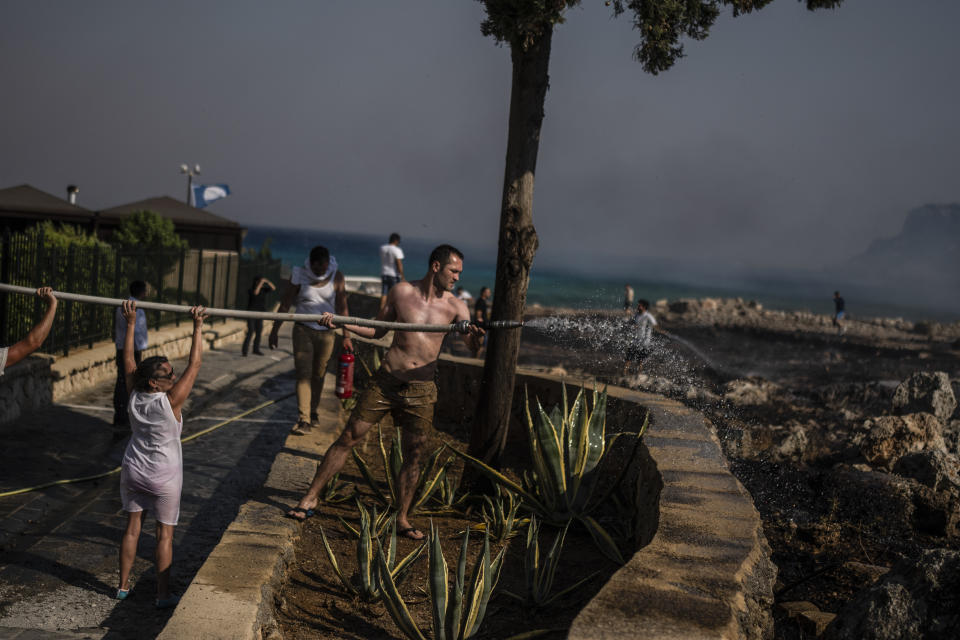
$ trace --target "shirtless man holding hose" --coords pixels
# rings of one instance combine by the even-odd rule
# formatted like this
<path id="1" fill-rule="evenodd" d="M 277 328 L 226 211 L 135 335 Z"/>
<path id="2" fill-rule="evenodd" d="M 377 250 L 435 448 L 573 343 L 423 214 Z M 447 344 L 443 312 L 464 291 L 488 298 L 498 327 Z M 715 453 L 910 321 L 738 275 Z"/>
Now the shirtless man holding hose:
<path id="1" fill-rule="evenodd" d="M 424 534 L 409 523 L 408 513 L 419 476 L 425 447 L 430 433 L 437 394 L 434 378 L 444 334 L 435 332 L 396 331 L 391 345 L 369 387 L 360 397 L 341 435 L 327 450 L 307 492 L 295 507 L 286 512 L 288 517 L 302 521 L 311 516 L 319 501 L 320 491 L 343 466 L 351 449 L 360 443 L 364 435 L 389 412 L 401 430 L 404 462 L 400 472 L 397 524 L 399 534 L 414 540 L 423 539 Z M 470 314 L 466 304 L 451 293 L 463 269 L 463 253 L 449 245 L 439 245 L 430 255 L 427 273 L 420 281 L 400 282 L 390 289 L 386 303 L 377 316 L 378 320 L 418 324 L 447 324 L 470 320 Z M 346 330 L 368 338 L 379 338 L 386 334 L 388 330 L 345 325 Z M 462 335 L 468 347 L 473 348 L 485 331 L 475 325 L 469 325 L 469 330 Z M 321 323 L 332 328 L 332 314 L 323 315 Z"/>

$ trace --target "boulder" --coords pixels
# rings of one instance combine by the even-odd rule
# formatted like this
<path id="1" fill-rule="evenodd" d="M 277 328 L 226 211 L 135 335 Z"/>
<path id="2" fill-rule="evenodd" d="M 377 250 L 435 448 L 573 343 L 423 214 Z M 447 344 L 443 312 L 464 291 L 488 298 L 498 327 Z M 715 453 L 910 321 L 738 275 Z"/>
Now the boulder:
<path id="1" fill-rule="evenodd" d="M 840 611 L 822 636 L 829 640 L 902 640 L 922 638 L 929 640 L 956 639 L 960 623 L 960 552 L 939 549 L 924 552 L 917 560 L 906 559 L 898 563 L 876 584 L 862 591 Z"/>
<path id="2" fill-rule="evenodd" d="M 898 460 L 894 466 L 893 471 L 899 475 L 916 479 L 922 484 L 938 492 L 953 488 L 960 488 L 960 477 L 958 477 L 958 465 L 960 461 L 957 457 L 940 450 L 925 450 L 906 454 Z"/>
<path id="3" fill-rule="evenodd" d="M 949 420 L 957 406 L 957 402 L 952 389 L 948 375 L 943 372 L 928 372 L 918 371 L 902 382 L 895 391 L 892 404 L 894 413 L 901 415 L 922 412 L 931 413 L 943 421 Z"/>
<path id="4" fill-rule="evenodd" d="M 944 426 L 942 432 L 942 436 L 944 440 L 947 452 L 960 456 L 960 419 L 954 419 L 947 422 Z"/>
<path id="5" fill-rule="evenodd" d="M 769 403 L 774 395 L 779 392 L 779 387 L 773 383 L 760 378 L 750 378 L 732 380 L 724 385 L 722 398 L 735 405 L 761 405 Z"/>
<path id="6" fill-rule="evenodd" d="M 909 453 L 927 450 L 947 450 L 941 433 L 944 425 L 933 415 L 926 412 L 900 416 L 882 416 L 866 420 L 853 431 L 852 441 L 871 465 L 891 471 L 900 458 Z"/>

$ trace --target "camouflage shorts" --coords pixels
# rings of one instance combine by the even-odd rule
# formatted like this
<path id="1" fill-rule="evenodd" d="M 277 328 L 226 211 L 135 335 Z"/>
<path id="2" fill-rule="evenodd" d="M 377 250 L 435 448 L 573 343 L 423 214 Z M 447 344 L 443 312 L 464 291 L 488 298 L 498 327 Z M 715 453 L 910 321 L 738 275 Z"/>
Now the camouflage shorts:
<path id="1" fill-rule="evenodd" d="M 432 428 L 434 409 L 437 398 L 436 384 L 431 381 L 418 381 L 410 382 L 401 380 L 380 368 L 371 380 L 370 387 L 363 391 L 351 415 L 351 420 L 357 420 L 376 425 L 388 413 L 393 416 L 394 424 L 404 430 L 417 435 L 427 435 Z"/>

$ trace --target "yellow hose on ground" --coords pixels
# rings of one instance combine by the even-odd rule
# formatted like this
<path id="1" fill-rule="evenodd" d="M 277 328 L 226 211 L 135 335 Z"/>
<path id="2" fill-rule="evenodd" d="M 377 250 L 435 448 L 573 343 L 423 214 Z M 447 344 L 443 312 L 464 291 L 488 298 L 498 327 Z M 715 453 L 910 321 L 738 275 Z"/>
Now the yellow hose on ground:
<path id="1" fill-rule="evenodd" d="M 117 467 L 104 473 L 76 478 L 58 480 L 35 486 L 0 493 L 0 498 L 12 496 L 39 490 L 58 485 L 72 484 L 106 477 L 120 472 L 121 466 Z M 194 439 L 211 432 L 228 424 L 266 407 L 291 397 L 295 393 L 290 393 L 282 397 L 264 402 L 257 406 L 196 433 L 181 439 L 181 443 L 186 443 Z"/>

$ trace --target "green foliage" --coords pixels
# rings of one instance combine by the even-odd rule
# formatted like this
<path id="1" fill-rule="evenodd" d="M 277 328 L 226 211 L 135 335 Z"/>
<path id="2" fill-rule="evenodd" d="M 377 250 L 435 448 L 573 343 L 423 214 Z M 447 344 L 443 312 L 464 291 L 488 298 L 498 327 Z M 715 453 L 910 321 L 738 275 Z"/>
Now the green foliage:
<path id="1" fill-rule="evenodd" d="M 359 532 L 348 525 L 348 530 L 357 535 L 357 574 L 355 580 L 348 579 L 339 564 L 322 527 L 320 529 L 324 549 L 332 568 L 346 590 L 350 593 L 372 602 L 380 599 L 382 592 L 380 584 L 383 572 L 390 577 L 391 582 L 395 585 L 400 583 L 413 563 L 419 558 L 427 545 L 423 543 L 398 563 L 396 562 L 397 537 L 395 516 L 388 518 L 385 523 L 390 527 L 390 533 L 387 554 L 382 566 L 378 566 L 374 553 L 374 546 L 378 547 L 382 555 L 381 531 L 377 529 L 376 524 L 379 520 L 375 507 L 372 514 L 358 501 L 360 520 Z"/>
<path id="2" fill-rule="evenodd" d="M 484 523 L 473 529 L 489 531 L 495 542 L 502 543 L 514 535 L 517 526 L 528 521 L 518 518 L 517 513 L 522 502 L 517 495 L 500 485 L 495 485 L 496 497 L 483 496 L 483 502 L 482 511 Z"/>
<path id="3" fill-rule="evenodd" d="M 353 483 L 347 482 L 339 483 L 339 473 L 336 473 L 330 480 L 321 490 L 321 499 L 325 502 L 331 504 L 342 503 L 352 498 L 356 493 Z"/>
<path id="4" fill-rule="evenodd" d="M 680 39 L 687 37 L 696 40 L 704 40 L 724 7 L 731 7 L 734 16 L 752 12 L 769 4 L 773 0 L 606 0 L 605 5 L 612 6 L 615 17 L 630 11 L 634 28 L 640 33 L 640 41 L 634 49 L 634 57 L 642 66 L 645 71 L 655 75 L 670 68 L 685 53 Z M 555 25 L 564 21 L 564 11 L 579 4 L 581 0 L 481 0 L 485 5 L 487 16 L 480 26 L 484 35 L 492 36 L 499 42 L 526 49 Z M 804 0 L 808 10 L 836 8 L 843 0 Z"/>
<path id="5" fill-rule="evenodd" d="M 244 250 L 244 257 L 253 260 L 273 260 L 271 247 L 274 240 L 272 237 L 266 237 L 258 250 L 249 247 Z"/>
<path id="6" fill-rule="evenodd" d="M 547 606 L 557 599 L 569 593 L 600 573 L 596 571 L 557 593 L 551 594 L 568 526 L 564 526 L 562 530 L 558 532 L 550 549 L 544 557 L 540 552 L 539 539 L 541 524 L 534 515 L 528 523 L 524 563 L 525 591 L 523 597 L 506 591 L 506 594 L 525 603 L 528 607 L 534 609 Z"/>
<path id="7" fill-rule="evenodd" d="M 355 447 L 352 452 L 356 465 L 373 492 L 373 497 L 384 506 L 394 506 L 399 504 L 399 492 L 400 474 L 403 464 L 403 457 L 399 427 L 388 451 L 384 442 L 382 428 L 378 427 L 378 440 L 384 471 L 386 486 L 382 486 L 374 477 L 369 466 Z M 440 487 L 441 481 L 445 479 L 445 471 L 455 458 L 451 457 L 438 466 L 438 459 L 445 447 L 441 446 L 433 452 L 421 469 L 412 502 L 410 512 L 415 513 L 420 510 Z"/>
<path id="8" fill-rule="evenodd" d="M 126 250 L 178 252 L 187 248 L 188 243 L 175 233 L 175 226 L 172 220 L 163 217 L 153 211 L 140 211 L 128 215 L 121 223 L 112 236 L 112 243 L 119 248 Z"/>
<path id="9" fill-rule="evenodd" d="M 515 482 L 500 472 L 468 454 L 453 450 L 493 482 L 522 496 L 524 506 L 551 524 L 564 525 L 574 518 L 586 527 L 600 550 L 611 559 L 621 564 L 624 560 L 615 541 L 608 531 L 589 514 L 608 501 L 610 493 L 621 481 L 637 453 L 640 441 L 647 425 L 646 420 L 637 434 L 620 433 L 613 437 L 631 437 L 635 440 L 632 457 L 608 492 L 598 498 L 593 497 L 601 477 L 602 461 L 609 448 L 606 443 L 605 426 L 607 394 L 593 392 L 592 410 L 588 405 L 582 388 L 572 404 L 568 405 L 567 391 L 564 385 L 562 407 L 556 407 L 548 414 L 537 401 L 536 419 L 531 415 L 529 397 L 527 401 L 528 440 L 533 470 L 524 473 L 522 484 Z"/>
<path id="10" fill-rule="evenodd" d="M 80 248 L 109 250 L 110 245 L 100 240 L 93 234 L 71 224 L 55 224 L 51 221 L 45 220 L 25 230 L 23 234 L 31 243 L 35 243 L 42 232 L 44 246 L 49 249 L 67 250 L 72 246 Z"/>
<path id="11" fill-rule="evenodd" d="M 490 596 L 498 581 L 503 559 L 503 550 L 491 561 L 489 535 L 485 535 L 483 547 L 476 560 L 468 582 L 466 578 L 466 565 L 470 530 L 464 532 L 453 585 L 449 585 L 448 566 L 443 554 L 439 533 L 431 521 L 428 582 L 433 614 L 433 628 L 432 639 L 437 640 L 464 640 L 474 635 L 482 623 Z M 407 637 L 413 640 L 427 640 L 427 636 L 418 628 L 386 567 L 386 560 L 381 549 L 378 555 L 381 571 L 384 602 L 392 618 Z"/>

